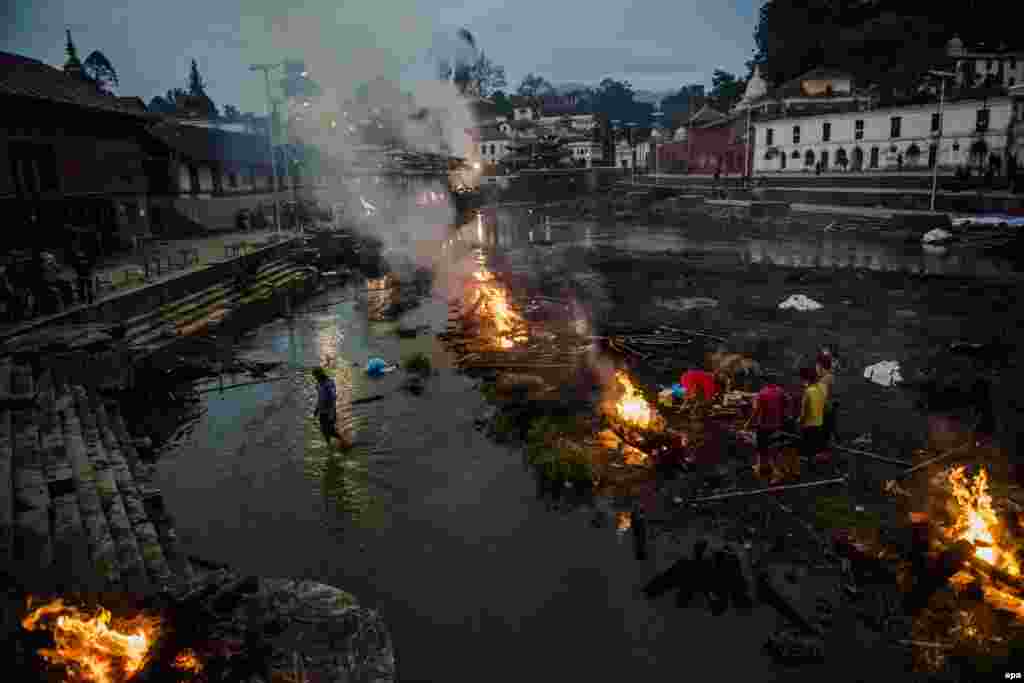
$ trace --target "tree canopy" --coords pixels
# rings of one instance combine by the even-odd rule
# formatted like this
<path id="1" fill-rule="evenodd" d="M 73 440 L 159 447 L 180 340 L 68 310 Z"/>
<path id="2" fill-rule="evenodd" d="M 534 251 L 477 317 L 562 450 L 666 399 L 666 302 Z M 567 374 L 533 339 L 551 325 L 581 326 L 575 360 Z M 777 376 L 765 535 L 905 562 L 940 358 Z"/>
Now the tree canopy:
<path id="1" fill-rule="evenodd" d="M 97 86 L 100 90 L 109 91 L 112 85 L 114 86 L 118 85 L 118 77 L 115 69 L 109 60 L 102 52 L 96 50 L 89 54 L 83 63 L 83 69 L 85 73 Z"/>
<path id="2" fill-rule="evenodd" d="M 516 93 L 521 96 L 530 97 L 535 97 L 555 92 L 552 84 L 543 77 L 529 72 L 522 80 L 517 88 Z"/>
<path id="3" fill-rule="evenodd" d="M 682 125 L 701 107 L 706 97 L 697 93 L 702 93 L 703 87 L 692 85 L 685 85 L 678 92 L 663 99 L 660 106 L 664 114 L 665 124 L 671 127 Z"/>
<path id="4" fill-rule="evenodd" d="M 770 0 L 761 7 L 755 38 L 756 50 L 750 65 L 761 64 L 763 76 L 776 86 L 820 65 L 848 71 L 862 83 L 878 84 L 885 94 L 917 83 L 928 69 L 944 65 L 946 44 L 956 34 L 967 44 L 982 42 L 995 46 L 1002 42 L 1012 45 L 1021 45 L 1019 29 L 1012 21 L 993 21 L 1005 6 L 995 0 L 971 0 L 947 4 L 914 0 Z"/>
<path id="5" fill-rule="evenodd" d="M 713 72 L 712 81 L 712 86 L 709 96 L 712 106 L 721 111 L 727 111 L 741 99 L 745 88 L 745 81 L 739 80 L 734 74 L 717 69 Z"/>

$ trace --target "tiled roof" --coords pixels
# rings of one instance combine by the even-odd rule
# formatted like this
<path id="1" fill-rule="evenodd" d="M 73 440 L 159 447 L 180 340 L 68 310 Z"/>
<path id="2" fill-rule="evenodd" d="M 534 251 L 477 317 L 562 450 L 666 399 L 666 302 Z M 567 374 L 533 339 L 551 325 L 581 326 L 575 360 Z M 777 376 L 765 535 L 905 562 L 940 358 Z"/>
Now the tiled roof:
<path id="1" fill-rule="evenodd" d="M 151 135 L 164 145 L 178 152 L 189 159 L 199 161 L 225 161 L 252 164 L 262 164 L 268 162 L 267 139 L 260 135 L 241 133 L 176 124 L 166 120 L 149 128 Z"/>
<path id="2" fill-rule="evenodd" d="M 121 98 L 100 92 L 91 84 L 67 75 L 63 71 L 30 58 L 10 53 L 0 52 L 0 94 L 44 100 L 77 106 L 85 108 L 146 117 L 151 116 L 144 108 L 140 111 L 135 104 L 127 101 L 138 98 Z"/>

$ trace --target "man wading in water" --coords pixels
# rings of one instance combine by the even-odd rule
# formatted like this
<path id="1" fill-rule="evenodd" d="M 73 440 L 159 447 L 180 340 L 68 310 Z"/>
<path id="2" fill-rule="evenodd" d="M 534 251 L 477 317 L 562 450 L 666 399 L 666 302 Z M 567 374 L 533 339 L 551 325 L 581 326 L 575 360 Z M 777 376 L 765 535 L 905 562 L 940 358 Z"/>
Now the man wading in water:
<path id="1" fill-rule="evenodd" d="M 323 369 L 318 367 L 312 373 L 317 382 L 318 392 L 318 397 L 314 413 L 319 419 L 321 431 L 325 439 L 326 444 L 330 446 L 331 438 L 337 438 L 341 448 L 349 448 L 352 442 L 337 431 L 337 423 L 336 402 L 337 398 L 336 387 L 334 382 Z"/>

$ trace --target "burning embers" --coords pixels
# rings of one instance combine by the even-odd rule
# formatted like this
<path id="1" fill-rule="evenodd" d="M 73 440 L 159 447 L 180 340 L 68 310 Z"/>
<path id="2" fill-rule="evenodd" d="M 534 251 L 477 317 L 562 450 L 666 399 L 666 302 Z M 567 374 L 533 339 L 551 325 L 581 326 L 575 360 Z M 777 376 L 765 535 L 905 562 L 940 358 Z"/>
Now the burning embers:
<path id="1" fill-rule="evenodd" d="M 948 477 L 951 488 L 959 508 L 953 525 L 946 530 L 951 540 L 964 540 L 975 546 L 975 556 L 1012 576 L 1020 576 L 1019 561 L 1001 544 L 1002 528 L 992 504 L 992 498 L 988 491 L 988 475 L 983 467 L 971 482 L 965 473 L 965 468 L 961 466 L 953 469 Z"/>
<path id="2" fill-rule="evenodd" d="M 54 647 L 40 650 L 39 654 L 49 663 L 64 667 L 69 681 L 96 683 L 116 683 L 129 680 L 145 666 L 152 647 L 160 633 L 160 619 L 140 613 L 129 619 L 114 618 L 109 610 L 99 606 L 92 616 L 73 606 L 64 604 L 63 599 L 56 599 L 35 609 L 21 621 L 26 630 L 46 629 L 52 633 L 55 643 Z"/>
<path id="3" fill-rule="evenodd" d="M 483 322 L 493 327 L 495 344 L 501 349 L 509 349 L 527 341 L 527 337 L 523 331 L 524 321 L 520 315 L 513 310 L 508 301 L 508 295 L 503 286 L 496 282 L 492 273 L 484 269 L 473 272 L 478 297 L 472 308 Z"/>

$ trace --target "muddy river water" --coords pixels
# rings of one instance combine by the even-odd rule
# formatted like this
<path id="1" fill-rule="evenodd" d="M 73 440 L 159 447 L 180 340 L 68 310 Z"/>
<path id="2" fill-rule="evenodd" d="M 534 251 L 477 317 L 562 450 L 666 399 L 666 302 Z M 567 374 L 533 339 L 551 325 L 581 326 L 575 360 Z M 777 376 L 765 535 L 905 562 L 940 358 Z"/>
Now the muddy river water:
<path id="1" fill-rule="evenodd" d="M 403 317 L 402 325 L 431 327 L 417 338 L 398 338 L 395 323 L 368 322 L 349 291 L 333 290 L 310 301 L 291 319 L 266 324 L 245 337 L 234 351 L 242 359 L 282 363 L 275 375 L 290 374 L 287 379 L 202 394 L 202 413 L 163 446 L 159 459 L 160 485 L 187 552 L 255 574 L 314 578 L 345 588 L 382 613 L 393 632 L 402 681 L 639 680 L 790 680 L 820 678 L 825 670 L 777 671 L 759 647 L 778 619 L 767 607 L 746 615 L 709 616 L 704 609 L 677 609 L 672 601 L 646 602 L 638 589 L 665 562 L 657 552 L 644 561 L 634 559 L 629 542 L 609 527 L 593 528 L 588 510 L 554 511 L 536 497 L 536 487 L 518 452 L 489 441 L 473 424 L 485 406 L 472 380 L 456 373 L 435 334 L 444 330 L 448 305 L 442 292 Z M 822 268 L 842 266 L 1000 275 L 1011 271 L 1003 264 L 971 255 L 923 255 L 921 248 L 838 235 L 826 240 L 817 235 L 802 239 L 741 237 L 700 241 L 703 249 L 730 249 L 756 260 Z M 629 234 L 582 223 L 550 236 L 586 244 L 615 243 L 637 251 L 692 247 L 700 237 L 673 229 L 628 228 Z M 340 422 L 354 431 L 356 446 L 345 454 L 326 448 L 312 415 L 316 392 L 308 370 L 321 362 L 330 367 L 338 385 Z M 396 362 L 414 350 L 429 354 L 438 370 L 420 397 L 403 392 L 401 370 L 373 380 L 362 370 L 373 356 Z M 865 658 L 851 649 L 847 680 L 856 680 Z M 835 679 L 839 660 L 830 658 L 828 670 Z M 381 400 L 353 405 L 351 401 L 379 395 Z"/>

